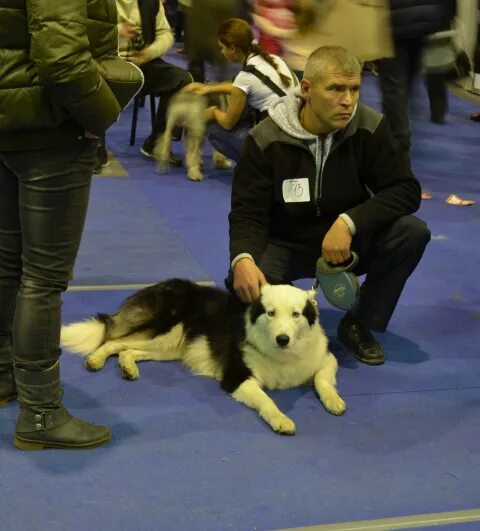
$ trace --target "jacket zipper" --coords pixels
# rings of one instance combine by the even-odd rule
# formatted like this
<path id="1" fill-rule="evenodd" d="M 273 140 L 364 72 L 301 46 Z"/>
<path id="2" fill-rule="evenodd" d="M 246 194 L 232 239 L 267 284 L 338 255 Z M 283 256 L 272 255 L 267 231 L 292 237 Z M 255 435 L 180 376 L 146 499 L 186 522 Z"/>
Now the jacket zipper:
<path id="1" fill-rule="evenodd" d="M 321 212 L 319 204 L 322 193 L 323 175 L 324 158 L 325 150 L 325 139 L 321 137 L 321 147 L 322 151 L 321 153 L 320 168 L 317 176 L 316 187 L 316 194 L 315 201 L 316 215 L 319 216 L 321 215 Z"/>

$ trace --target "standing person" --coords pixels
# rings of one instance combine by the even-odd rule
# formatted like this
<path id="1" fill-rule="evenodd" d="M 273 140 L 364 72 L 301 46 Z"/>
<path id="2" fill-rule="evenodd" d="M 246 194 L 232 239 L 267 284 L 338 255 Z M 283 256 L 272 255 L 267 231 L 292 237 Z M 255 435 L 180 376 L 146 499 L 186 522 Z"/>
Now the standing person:
<path id="1" fill-rule="evenodd" d="M 242 71 L 238 73 L 233 82 L 210 84 L 193 83 L 184 90 L 202 94 L 230 94 L 228 109 L 224 111 L 214 105 L 207 110 L 207 119 L 215 123 L 208 129 L 208 138 L 213 147 L 228 158 L 237 162 L 245 139 L 252 126 L 252 122 L 258 122 L 266 116 L 268 107 L 281 96 L 293 92 L 298 80 L 281 58 L 267 53 L 254 39 L 251 27 L 244 19 L 232 18 L 224 21 L 218 26 L 217 37 L 221 52 L 228 62 L 242 64 Z"/>
<path id="2" fill-rule="evenodd" d="M 219 50 L 216 33 L 219 24 L 224 20 L 236 16 L 238 9 L 238 0 L 189 0 L 190 7 L 186 11 L 186 52 L 189 62 L 188 68 L 195 82 L 205 82 L 205 67 L 207 62 L 213 66 L 213 80 L 220 81 L 233 78 L 228 69 L 228 65 Z"/>
<path id="3" fill-rule="evenodd" d="M 342 318 L 338 327 L 338 338 L 363 363 L 374 365 L 384 363 L 384 352 L 370 330 L 385 331 L 406 281 L 417 265 L 430 238 L 426 223 L 411 215 L 420 205 L 420 186 L 411 171 L 408 158 L 392 136 L 386 118 L 359 101 L 361 65 L 355 56 L 341 47 L 330 46 L 317 49 L 308 59 L 301 85 L 301 93 L 281 98 L 270 107 L 269 116 L 250 132 L 234 174 L 231 211 L 229 215 L 231 271 L 225 283 L 244 303 L 257 299 L 262 284 L 291 283 L 295 279 L 314 277 L 316 261 L 320 255 L 330 264 L 341 264 L 349 260 L 352 250 L 360 257 L 354 273 L 367 275 L 355 307 Z"/>
<path id="4" fill-rule="evenodd" d="M 166 17 L 164 8 L 160 0 L 116 0 L 118 11 L 120 56 L 141 68 L 145 78 L 144 90 L 148 93 L 154 93 L 160 96 L 155 123 L 152 131 L 141 147 L 141 153 L 153 159 L 153 150 L 159 136 L 164 132 L 166 125 L 166 114 L 171 97 L 179 90 L 192 81 L 192 77 L 187 71 L 165 61 L 161 59 L 174 43 L 173 33 Z M 182 159 L 172 153 L 170 157 L 170 164 L 176 166 L 182 165 Z M 180 138 L 182 133 L 178 133 L 176 140 Z"/>
<path id="5" fill-rule="evenodd" d="M 394 43 L 394 57 L 378 61 L 378 70 L 382 99 L 382 111 L 389 120 L 393 135 L 397 138 L 403 148 L 408 152 L 411 144 L 411 136 L 409 118 L 409 101 L 413 80 L 419 71 L 420 67 L 420 55 L 425 38 L 429 35 L 449 28 L 455 14 L 456 4 L 455 0 L 390 0 L 391 24 Z M 443 74 L 434 74 L 426 76 L 426 81 L 430 107 L 431 121 L 438 123 L 443 123 L 447 109 L 447 94 L 446 81 Z"/>
<path id="6" fill-rule="evenodd" d="M 0 17 L 2 24 L 0 35 L 0 202 L 0 406 L 17 397 L 20 411 L 15 431 L 15 445 L 20 449 L 61 448 L 90 448 L 107 442 L 111 436 L 110 430 L 73 417 L 62 404 L 59 359 L 60 355 L 61 295 L 70 280 L 83 228 L 99 137 L 116 121 L 121 110 L 142 86 L 142 75 L 139 69 L 119 58 L 115 0 L 103 0 L 103 9 L 99 9 L 99 0 L 71 0 L 67 3 L 48 0 L 26 0 L 14 5 L 8 0 L 0 0 Z"/>

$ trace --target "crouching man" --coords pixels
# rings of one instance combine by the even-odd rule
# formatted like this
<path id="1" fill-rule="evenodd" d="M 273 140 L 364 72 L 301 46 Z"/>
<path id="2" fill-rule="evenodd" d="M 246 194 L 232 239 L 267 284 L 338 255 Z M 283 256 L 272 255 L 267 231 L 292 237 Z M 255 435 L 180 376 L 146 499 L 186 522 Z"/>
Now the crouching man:
<path id="1" fill-rule="evenodd" d="M 357 275 L 366 274 L 356 306 L 345 314 L 338 326 L 338 338 L 360 361 L 373 365 L 384 363 L 384 352 L 371 331 L 385 331 L 406 282 L 418 263 L 431 236 L 425 223 L 412 215 L 419 207 L 421 198 L 420 187 L 411 170 L 409 160 L 392 135 L 386 118 L 359 101 L 361 66 L 356 57 L 341 47 L 319 47 L 308 59 L 299 93 L 279 99 L 270 108 L 268 117 L 250 132 L 235 172 L 232 190 L 232 205 L 229 217 L 231 270 L 226 283 L 244 303 L 258 298 L 260 286 L 265 283 L 289 283 L 296 279 L 314 277 L 316 262 L 320 254 L 330 264 L 341 264 L 349 260 L 353 250 L 359 255 L 359 261 L 354 271 Z"/>

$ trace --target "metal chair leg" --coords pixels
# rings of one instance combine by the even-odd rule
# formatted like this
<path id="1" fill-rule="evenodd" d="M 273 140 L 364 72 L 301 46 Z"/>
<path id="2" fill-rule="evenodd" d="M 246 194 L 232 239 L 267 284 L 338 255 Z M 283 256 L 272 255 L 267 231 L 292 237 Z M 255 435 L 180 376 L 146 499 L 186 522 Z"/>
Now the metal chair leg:
<path id="1" fill-rule="evenodd" d="M 152 131 L 153 131 L 156 119 L 156 107 L 155 96 L 154 94 L 150 94 L 150 105 L 151 121 Z"/>
<path id="2" fill-rule="evenodd" d="M 140 100 L 140 96 L 135 96 L 134 101 L 132 119 L 130 138 L 130 146 L 133 146 L 135 143 L 136 135 L 136 131 L 138 115 L 138 111 Z"/>

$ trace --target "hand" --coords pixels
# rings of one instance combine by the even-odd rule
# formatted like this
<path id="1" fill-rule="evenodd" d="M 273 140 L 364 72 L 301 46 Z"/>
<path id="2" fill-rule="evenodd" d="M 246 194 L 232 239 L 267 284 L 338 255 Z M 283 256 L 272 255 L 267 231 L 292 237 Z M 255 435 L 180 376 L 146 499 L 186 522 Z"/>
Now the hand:
<path id="1" fill-rule="evenodd" d="M 124 38 L 129 39 L 133 38 L 137 33 L 137 29 L 133 26 L 128 24 L 119 24 L 118 27 L 119 35 Z"/>
<path id="2" fill-rule="evenodd" d="M 245 303 L 249 303 L 259 298 L 260 296 L 260 287 L 268 283 L 262 271 L 257 266 L 254 261 L 248 258 L 241 258 L 235 265 L 233 271 L 233 287 L 238 298 Z"/>
<path id="3" fill-rule="evenodd" d="M 350 248 L 352 239 L 352 235 L 346 222 L 341 218 L 337 218 L 325 236 L 322 245 L 322 255 L 326 262 L 333 264 L 340 264 L 347 261 L 350 257 Z"/>
<path id="4" fill-rule="evenodd" d="M 205 112 L 205 119 L 208 121 L 216 121 L 214 111 L 219 108 L 216 106 L 210 106 L 212 107 L 208 107 Z"/>
<path id="5" fill-rule="evenodd" d="M 147 48 L 143 48 L 145 49 L 140 50 L 134 54 L 132 58 L 130 58 L 130 61 L 135 64 L 135 65 L 140 67 L 151 60 L 150 54 L 148 52 Z"/>
<path id="6" fill-rule="evenodd" d="M 196 82 L 192 82 L 184 87 L 181 92 L 190 92 L 201 96 L 206 95 L 210 92 L 210 87 L 207 85 L 202 83 Z"/>

